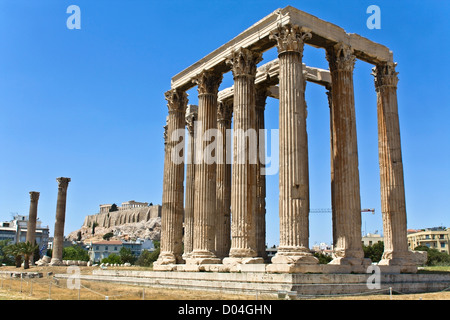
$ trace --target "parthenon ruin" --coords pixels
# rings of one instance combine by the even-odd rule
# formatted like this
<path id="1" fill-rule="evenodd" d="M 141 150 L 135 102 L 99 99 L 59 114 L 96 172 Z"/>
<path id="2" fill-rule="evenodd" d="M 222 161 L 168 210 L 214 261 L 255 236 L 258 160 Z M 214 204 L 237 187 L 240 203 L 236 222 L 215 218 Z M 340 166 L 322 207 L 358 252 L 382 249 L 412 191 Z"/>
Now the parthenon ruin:
<path id="1" fill-rule="evenodd" d="M 178 270 L 185 271 L 218 270 L 231 271 L 243 266 L 268 272 L 328 272 L 363 273 L 372 262 L 364 257 L 361 242 L 361 209 L 353 79 L 353 71 L 356 58 L 372 64 L 377 101 L 380 178 L 385 251 L 379 265 L 395 272 L 416 272 L 413 254 L 408 251 L 406 232 L 406 209 L 397 101 L 397 74 L 392 52 L 386 47 L 356 34 L 348 33 L 340 27 L 289 6 L 273 12 L 225 44 L 173 77 L 170 90 L 165 93 L 169 112 L 166 126 L 163 195 L 161 218 L 161 252 L 153 270 Z M 327 89 L 330 112 L 331 187 L 334 259 L 327 265 L 320 265 L 309 249 L 309 176 L 305 89 L 307 81 L 318 83 Z M 265 253 L 265 176 L 262 172 L 263 161 L 251 162 L 254 151 L 241 133 L 264 128 L 264 110 L 267 96 L 279 99 L 279 197 L 280 241 L 277 254 L 268 262 Z M 197 159 L 212 141 L 204 137 L 212 128 L 223 134 L 215 152 L 215 159 L 223 160 L 231 156 L 224 140 L 232 139 L 232 161 L 188 161 L 187 165 L 173 160 L 179 138 L 174 138 L 174 132 L 188 128 L 187 159 Z M 302 63 L 304 44 L 325 49 L 330 70 L 317 69 Z M 274 47 L 278 49 L 278 58 L 257 68 L 262 59 L 262 53 Z M 219 92 L 223 74 L 232 71 L 234 86 Z M 198 86 L 198 106 L 188 105 L 187 90 Z M 194 133 L 194 121 L 198 124 L 196 139 Z M 233 121 L 232 138 L 227 133 Z M 258 141 L 257 148 L 263 148 L 265 144 Z M 185 165 L 187 171 L 184 191 Z M 244 153 L 244 161 L 238 157 Z M 264 154 L 260 149 L 255 154 Z"/>

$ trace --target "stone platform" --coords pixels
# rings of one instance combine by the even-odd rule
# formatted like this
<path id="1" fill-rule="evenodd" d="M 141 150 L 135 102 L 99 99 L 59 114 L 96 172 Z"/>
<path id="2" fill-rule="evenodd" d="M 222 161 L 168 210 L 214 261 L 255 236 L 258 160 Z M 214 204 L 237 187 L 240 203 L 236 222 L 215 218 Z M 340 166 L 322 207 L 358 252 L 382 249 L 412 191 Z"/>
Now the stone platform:
<path id="1" fill-rule="evenodd" d="M 244 294 L 262 294 L 276 297 L 282 294 L 297 298 L 312 296 L 348 294 L 388 294 L 390 289 L 395 293 L 417 293 L 441 291 L 450 287 L 450 274 L 389 274 L 381 273 L 379 279 L 380 287 L 371 286 L 372 281 L 371 274 L 319 274 L 250 272 L 215 272 L 161 271 L 134 271 L 112 270 L 94 270 L 92 275 L 80 275 L 81 280 L 102 281 L 131 285 L 176 289 L 200 290 Z M 56 274 L 55 277 L 61 279 L 67 279 L 70 274 Z"/>
<path id="2" fill-rule="evenodd" d="M 234 264 L 174 264 L 158 265 L 154 264 L 153 269 L 155 271 L 169 271 L 192 272 L 255 272 L 278 273 L 311 273 L 334 274 L 367 273 L 368 267 L 370 265 L 361 265 L 357 266 L 353 265 L 313 264 L 272 264 L 274 263 L 266 264 L 257 263 L 241 264 L 238 263 Z M 417 273 L 417 266 L 413 265 L 405 266 L 397 266 L 379 265 L 378 267 L 381 273 L 388 274 L 413 273 Z"/>

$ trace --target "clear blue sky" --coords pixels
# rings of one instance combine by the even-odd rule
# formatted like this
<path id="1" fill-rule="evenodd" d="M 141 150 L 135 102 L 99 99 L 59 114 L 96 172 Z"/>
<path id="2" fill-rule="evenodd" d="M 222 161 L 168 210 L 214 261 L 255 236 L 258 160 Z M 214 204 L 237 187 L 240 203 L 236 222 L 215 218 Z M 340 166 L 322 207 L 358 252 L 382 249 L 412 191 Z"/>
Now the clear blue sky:
<path id="1" fill-rule="evenodd" d="M 53 231 L 56 210 L 57 176 L 72 178 L 68 191 L 65 235 L 81 227 L 85 216 L 98 212 L 99 204 L 135 200 L 161 204 L 163 171 L 163 128 L 167 111 L 164 92 L 170 89 L 171 77 L 203 57 L 276 9 L 290 5 L 386 46 L 393 51 L 399 74 L 398 96 L 405 179 L 408 228 L 422 228 L 442 225 L 449 226 L 450 190 L 450 88 L 448 79 L 450 43 L 450 1 L 334 1 L 236 1 L 70 0 L 0 0 L 0 208 L 0 221 L 9 220 L 12 213 L 29 214 L 29 191 L 40 191 L 38 218 Z M 382 233 L 380 201 L 377 135 L 376 98 L 370 65 L 358 60 L 354 74 L 362 208 L 376 208 L 376 214 L 363 213 L 363 230 Z M 309 83 L 307 89 L 311 208 L 330 208 L 330 195 L 329 113 L 325 89 Z M 267 245 L 278 244 L 278 175 L 267 177 Z M 331 242 L 331 213 L 315 213 L 310 217 L 310 243 Z M 328 68 L 324 50 L 306 46 L 303 62 L 315 67 Z M 66 27 L 67 7 L 74 4 L 81 8 L 81 30 L 70 30 Z M 368 30 L 366 9 L 373 3 L 381 8 L 381 29 Z M 278 128 L 278 102 L 269 98 L 266 110 L 266 128 Z M 197 104 L 196 88 L 189 91 L 190 103 Z M 265 62 L 277 56 L 273 50 L 264 55 Z M 231 86 L 231 77 L 226 75 L 222 87 Z"/>

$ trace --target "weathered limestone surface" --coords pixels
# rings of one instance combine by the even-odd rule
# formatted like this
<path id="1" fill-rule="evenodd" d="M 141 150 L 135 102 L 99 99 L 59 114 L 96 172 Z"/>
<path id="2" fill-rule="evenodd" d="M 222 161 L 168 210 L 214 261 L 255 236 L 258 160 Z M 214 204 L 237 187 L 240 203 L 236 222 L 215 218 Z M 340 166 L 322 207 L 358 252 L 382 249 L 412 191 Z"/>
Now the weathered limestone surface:
<path id="1" fill-rule="evenodd" d="M 231 244 L 231 214 L 230 210 L 231 204 L 231 164 L 229 160 L 232 151 L 227 149 L 227 141 L 232 138 L 227 134 L 231 128 L 231 122 L 233 107 L 232 101 L 219 102 L 217 113 L 217 127 L 221 139 L 218 138 L 217 153 L 216 192 L 217 196 L 216 207 L 217 212 L 216 223 L 216 233 L 215 237 L 216 241 L 215 248 L 217 256 L 222 259 L 228 255 Z"/>
<path id="2" fill-rule="evenodd" d="M 66 207 L 67 191 L 68 185 L 71 180 L 70 178 L 60 177 L 57 178 L 58 184 L 58 190 L 56 212 L 56 217 L 54 231 L 54 239 L 53 244 L 52 257 L 50 265 L 57 265 L 61 264 L 62 260 L 65 221 Z"/>
<path id="3" fill-rule="evenodd" d="M 190 264 L 219 263 L 221 260 L 215 255 L 215 236 L 216 210 L 216 168 L 215 159 L 216 155 L 212 154 L 210 150 L 211 136 L 208 140 L 209 129 L 217 129 L 217 99 L 218 89 L 222 79 L 222 74 L 205 70 L 198 75 L 195 80 L 198 86 L 199 99 L 198 114 L 198 129 L 196 142 L 195 187 L 194 210 L 194 242 L 193 250 L 185 263 Z"/>
<path id="4" fill-rule="evenodd" d="M 263 52 L 273 47 L 274 43 L 269 37 L 271 32 L 276 29 L 280 24 L 283 26 L 289 24 L 298 25 L 311 29 L 312 38 L 305 40 L 310 45 L 323 48 L 341 42 L 349 44 L 353 47 L 357 58 L 372 64 L 377 64 L 381 62 L 385 62 L 392 61 L 393 57 L 392 53 L 387 47 L 353 33 L 348 33 L 340 27 L 290 6 L 276 10 L 253 25 L 228 42 L 179 73 L 173 77 L 171 87 L 187 90 L 194 86 L 191 79 L 204 69 L 215 69 L 222 72 L 226 72 L 230 70 L 230 66 L 226 63 L 231 49 L 241 47 L 255 50 Z"/>
<path id="5" fill-rule="evenodd" d="M 256 134 L 255 103 L 256 95 L 254 82 L 256 73 L 256 65 L 262 58 L 262 54 L 243 48 L 234 51 L 227 62 L 232 66 L 233 77 L 235 82 L 234 86 L 233 119 L 233 151 L 231 205 L 232 210 L 231 245 L 229 257 L 224 259 L 222 263 L 262 263 L 263 259 L 257 255 L 255 224 L 256 195 Z M 253 133 L 255 136 L 247 136 Z"/>
<path id="6" fill-rule="evenodd" d="M 267 255 L 265 247 L 266 245 L 266 177 L 264 172 L 265 156 L 265 138 L 264 131 L 265 127 L 264 120 L 264 114 L 267 96 L 270 94 L 267 87 L 263 85 L 256 86 L 256 102 L 255 107 L 256 123 L 255 123 L 257 138 L 257 150 L 258 160 L 256 166 L 256 208 L 255 217 L 256 239 L 257 256 L 261 257 L 265 260 L 267 260 Z"/>
<path id="7" fill-rule="evenodd" d="M 168 103 L 169 114 L 167 124 L 167 136 L 165 154 L 163 192 L 163 199 L 161 217 L 161 252 L 158 259 L 154 264 L 169 264 L 182 262 L 182 227 L 184 211 L 183 203 L 184 201 L 184 188 L 183 184 L 184 176 L 184 163 L 177 161 L 180 155 L 176 153 L 176 146 L 179 142 L 179 134 L 184 135 L 180 138 L 184 140 L 185 114 L 187 103 L 187 93 L 177 90 L 171 90 L 166 93 L 166 99 Z"/>
<path id="8" fill-rule="evenodd" d="M 30 194 L 30 204 L 28 221 L 27 226 L 27 234 L 26 241 L 32 243 L 32 245 L 35 241 L 36 237 L 36 224 L 37 216 L 38 202 L 40 194 L 39 192 L 32 191 L 28 194 Z"/>
<path id="9" fill-rule="evenodd" d="M 194 229 L 194 210 L 195 188 L 195 166 L 194 162 L 195 158 L 195 145 L 194 134 L 195 122 L 198 118 L 198 106 L 192 105 L 188 105 L 186 112 L 186 126 L 188 133 L 188 152 L 187 156 L 188 162 L 186 165 L 186 186 L 185 201 L 184 224 L 184 248 L 183 259 L 185 259 L 189 256 L 193 249 Z"/>
<path id="10" fill-rule="evenodd" d="M 82 226 L 87 228 L 92 227 L 95 222 L 98 226 L 104 228 L 110 228 L 116 226 L 122 225 L 128 223 L 133 223 L 145 221 L 149 221 L 151 219 L 156 218 L 161 216 L 161 209 L 162 209 L 160 205 L 153 205 L 153 206 L 137 208 L 127 209 L 119 211 L 115 211 L 106 213 L 102 213 L 91 215 L 86 216 L 84 222 Z"/>
<path id="11" fill-rule="evenodd" d="M 319 261 L 309 252 L 309 185 L 308 152 L 306 124 L 307 113 L 304 92 L 306 82 L 303 75 L 302 60 L 304 41 L 312 35 L 296 26 L 289 26 L 279 28 L 272 33 L 272 37 L 277 41 L 277 45 L 280 69 L 279 81 L 280 95 L 279 125 L 280 129 L 279 142 L 280 157 L 279 184 L 280 191 L 279 206 L 280 228 L 280 243 L 276 256 L 271 259 L 273 264 L 283 263 L 288 264 L 314 264 Z"/>
<path id="12" fill-rule="evenodd" d="M 397 88 L 398 78 L 394 63 L 379 64 L 374 68 L 375 86 L 377 94 L 378 132 L 379 154 L 381 199 L 385 250 L 380 265 L 402 265 L 407 266 L 414 265 L 414 258 L 412 253 L 408 251 L 406 221 L 406 209 L 402 158 L 400 134 L 397 100 Z"/>
<path id="13" fill-rule="evenodd" d="M 333 138 L 332 155 L 334 183 L 333 181 L 334 221 L 334 253 L 335 257 L 331 264 L 347 264 L 358 265 L 363 263 L 364 254 L 361 245 L 361 210 L 357 144 L 355 111 L 353 85 L 353 70 L 356 58 L 351 47 L 341 43 L 327 49 L 327 58 L 329 62 L 332 81 L 332 122 Z"/>
<path id="14" fill-rule="evenodd" d="M 194 215 L 194 233 L 192 241 L 188 230 L 185 244 L 188 252 L 193 241 L 193 250 L 184 266 L 177 263 L 177 259 L 167 259 L 165 264 L 157 263 L 154 270 L 237 272 L 294 273 L 322 272 L 327 273 L 364 273 L 371 261 L 365 258 L 361 246 L 361 210 L 353 76 L 354 60 L 359 59 L 375 65 L 375 81 L 378 103 L 379 154 L 383 218 L 386 240 L 386 249 L 380 266 L 386 272 L 416 272 L 415 260 L 407 249 L 406 236 L 406 216 L 396 91 L 397 81 L 392 52 L 388 48 L 355 34 L 347 33 L 340 27 L 289 6 L 271 13 L 227 43 L 173 77 L 171 85 L 173 90 L 184 92 L 197 84 L 199 88 L 199 123 L 201 143 L 195 143 L 196 153 Z M 320 265 L 309 249 L 309 179 L 307 121 L 307 107 L 305 99 L 306 80 L 326 86 L 330 110 L 331 192 L 334 254 L 334 260 L 328 265 Z M 264 141 L 257 131 L 264 128 L 264 106 L 267 96 L 279 99 L 279 128 L 280 140 L 279 197 L 280 243 L 277 253 L 268 265 L 263 265 L 265 234 L 265 177 L 260 174 L 263 167 Z M 229 245 L 229 215 L 228 194 L 229 166 L 222 161 L 228 154 L 223 140 L 228 136 L 222 133 L 231 125 L 223 113 L 228 103 L 233 105 L 233 155 L 231 177 L 231 245 Z M 307 67 L 302 62 L 304 44 L 325 49 L 330 70 Z M 217 93 L 222 74 L 232 70 L 235 85 Z M 276 46 L 279 58 L 257 67 L 263 52 Z M 217 127 L 221 133 L 215 141 L 201 134 Z M 166 142 L 165 173 L 169 172 L 169 154 Z M 171 242 L 165 246 L 176 246 L 174 240 L 163 236 L 162 242 Z M 212 159 L 210 163 L 204 164 L 205 158 Z M 191 212 L 191 205 L 187 202 L 187 211 Z M 191 221 L 184 224 L 189 231 Z M 218 264 L 219 258 L 223 258 L 223 264 Z"/>
<path id="15" fill-rule="evenodd" d="M 38 192 L 32 191 L 28 194 L 30 194 L 30 204 L 28 221 L 27 226 L 27 232 L 26 241 L 32 244 L 36 243 L 35 242 L 36 236 L 36 224 L 37 216 L 38 202 L 40 193 Z M 34 258 L 32 254 L 30 257 L 30 262 L 33 266 L 34 262 Z"/>

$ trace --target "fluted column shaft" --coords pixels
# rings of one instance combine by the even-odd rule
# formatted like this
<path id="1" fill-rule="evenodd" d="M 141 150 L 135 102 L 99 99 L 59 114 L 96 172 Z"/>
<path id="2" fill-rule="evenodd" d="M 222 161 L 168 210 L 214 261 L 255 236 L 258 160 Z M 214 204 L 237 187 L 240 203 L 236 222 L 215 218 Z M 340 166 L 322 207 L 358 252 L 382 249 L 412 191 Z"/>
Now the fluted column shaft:
<path id="1" fill-rule="evenodd" d="M 256 241 L 257 255 L 265 259 L 267 258 L 266 249 L 266 182 L 266 175 L 261 173 L 265 165 L 265 136 L 264 129 L 265 131 L 264 115 L 267 96 L 268 96 L 267 87 L 263 86 L 256 86 L 256 104 L 255 111 L 256 121 L 255 125 L 257 136 L 257 148 L 258 160 L 256 166 L 256 210 L 255 217 Z"/>
<path id="2" fill-rule="evenodd" d="M 154 263 L 160 265 L 182 263 L 182 235 L 184 188 L 183 184 L 184 178 L 184 162 L 179 160 L 180 154 L 176 154 L 176 146 L 181 142 L 176 139 L 184 139 L 185 121 L 185 113 L 187 102 L 187 93 L 173 89 L 165 92 L 165 97 L 168 102 L 168 106 L 169 114 L 167 118 L 167 125 L 165 141 L 165 151 L 164 170 L 163 193 L 161 217 L 161 251 L 158 260 Z"/>
<path id="3" fill-rule="evenodd" d="M 231 164 L 229 160 L 231 151 L 226 148 L 232 143 L 228 143 L 231 138 L 228 134 L 231 128 L 231 122 L 233 106 L 232 100 L 225 102 L 220 102 L 218 107 L 217 118 L 218 135 L 220 135 L 220 140 L 218 137 L 218 144 L 217 149 L 218 153 L 217 157 L 216 190 L 217 197 L 216 204 L 217 215 L 216 222 L 216 253 L 219 258 L 223 258 L 228 256 L 231 244 L 231 221 L 230 217 L 231 197 Z"/>
<path id="4" fill-rule="evenodd" d="M 333 244 L 337 242 L 336 238 L 335 238 L 337 234 L 335 229 L 336 225 L 336 216 L 334 198 L 335 198 L 334 189 L 335 178 L 334 175 L 334 145 L 333 138 L 335 134 L 333 124 L 333 111 L 334 109 L 332 105 L 333 104 L 332 95 L 332 90 L 331 85 L 327 85 L 327 95 L 329 104 L 330 114 L 330 165 L 331 171 L 330 169 L 331 183 L 331 197 L 332 219 L 332 228 Z"/>
<path id="5" fill-rule="evenodd" d="M 214 139 L 212 135 L 217 127 L 217 99 L 218 89 L 222 79 L 222 74 L 211 71 L 203 71 L 195 80 L 198 86 L 198 130 L 196 138 L 195 188 L 194 209 L 194 245 L 190 258 L 186 260 L 186 263 L 193 264 L 201 264 L 220 263 L 220 259 L 216 258 L 215 249 L 216 195 L 216 162 L 210 144 L 214 145 Z"/>
<path id="6" fill-rule="evenodd" d="M 257 139 L 255 117 L 255 101 L 256 95 L 254 82 L 256 73 L 256 65 L 262 58 L 261 54 L 241 47 L 231 55 L 228 61 L 232 68 L 234 80 L 233 123 L 233 151 L 231 205 L 232 209 L 231 246 L 229 258 L 224 259 L 224 263 L 256 263 L 263 262 L 262 258 L 257 258 L 255 221 L 256 199 L 256 185 Z"/>
<path id="7" fill-rule="evenodd" d="M 193 105 L 189 105 L 186 112 L 186 125 L 188 133 L 188 143 L 187 150 L 188 148 L 186 171 L 186 190 L 185 199 L 184 222 L 184 256 L 185 260 L 189 256 L 193 249 L 194 229 L 194 210 L 195 188 L 195 166 L 194 162 L 195 158 L 195 146 L 194 133 L 195 123 L 198 117 L 198 107 Z"/>
<path id="8" fill-rule="evenodd" d="M 36 237 L 36 226 L 37 216 L 38 202 L 40 193 L 38 192 L 32 191 L 28 194 L 30 194 L 30 204 L 28 220 L 27 227 L 27 232 L 26 241 L 32 243 L 30 244 L 34 244 Z"/>
<path id="9" fill-rule="evenodd" d="M 62 262 L 63 249 L 65 220 L 67 191 L 68 185 L 71 180 L 70 178 L 60 177 L 57 178 L 58 184 L 58 189 L 56 211 L 56 217 L 54 231 L 54 238 L 53 243 L 51 264 L 56 265 Z"/>
<path id="10" fill-rule="evenodd" d="M 28 194 L 30 194 L 30 204 L 28 220 L 27 227 L 27 232 L 26 241 L 32 244 L 34 244 L 36 240 L 36 226 L 37 216 L 38 202 L 40 193 L 32 191 Z M 30 261 L 33 265 L 34 262 L 34 258 L 32 254 L 30 257 Z"/>
<path id="11" fill-rule="evenodd" d="M 384 253 L 380 264 L 398 265 L 410 263 L 407 240 L 407 226 L 404 182 L 402 158 L 397 98 L 397 88 L 398 78 L 394 63 L 379 64 L 374 68 L 375 84 L 377 95 L 378 131 L 379 157 L 381 198 L 381 202 L 384 236 Z"/>
<path id="12" fill-rule="evenodd" d="M 280 97 L 279 102 L 279 149 L 280 158 L 279 187 L 280 243 L 276 256 L 271 259 L 274 264 L 279 263 L 299 264 L 303 263 L 310 264 L 317 263 L 317 259 L 312 256 L 309 249 L 309 179 L 308 156 L 308 143 L 306 125 L 307 112 L 304 92 L 306 83 L 303 73 L 302 59 L 304 43 L 311 35 L 297 26 L 287 25 L 271 33 L 271 37 L 277 41 L 278 56 L 280 69 L 279 76 Z"/>
<path id="13" fill-rule="evenodd" d="M 333 230 L 335 234 L 333 236 L 334 242 L 334 259 L 331 264 L 350 264 L 361 265 L 364 255 L 361 244 L 361 215 L 360 192 L 357 143 L 355 109 L 353 81 L 353 70 L 356 59 L 351 48 L 343 44 L 339 43 L 327 50 L 327 58 L 329 62 L 332 81 L 332 116 L 333 144 L 332 153 L 333 173 L 334 177 L 333 190 L 334 211 L 335 213 Z"/>

